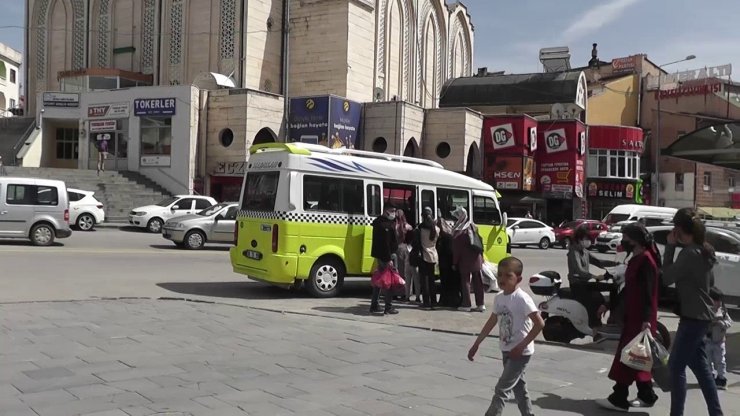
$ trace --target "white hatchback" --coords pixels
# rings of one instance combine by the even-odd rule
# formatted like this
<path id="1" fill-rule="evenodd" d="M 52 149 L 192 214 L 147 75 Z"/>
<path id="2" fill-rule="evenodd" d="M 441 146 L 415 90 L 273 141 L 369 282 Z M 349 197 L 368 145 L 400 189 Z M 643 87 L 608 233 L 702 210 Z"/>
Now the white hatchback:
<path id="1" fill-rule="evenodd" d="M 548 249 L 552 243 L 556 240 L 553 228 L 537 220 L 525 218 L 508 218 L 506 231 L 511 245 L 523 247 L 527 245 L 535 245 L 543 249 Z"/>
<path id="2" fill-rule="evenodd" d="M 196 195 L 176 195 L 178 196 L 168 197 L 154 205 L 145 206 L 134 208 L 129 214 L 129 222 L 132 226 L 144 228 L 153 233 L 161 233 L 163 225 L 166 221 L 172 218 L 184 215 L 193 214 L 217 204 L 216 200 L 212 197 Z"/>
<path id="3" fill-rule="evenodd" d="M 92 231 L 96 225 L 105 221 L 104 205 L 94 197 L 94 192 L 76 189 L 68 188 L 69 207 L 70 215 L 69 223 L 77 226 L 80 231 Z"/>

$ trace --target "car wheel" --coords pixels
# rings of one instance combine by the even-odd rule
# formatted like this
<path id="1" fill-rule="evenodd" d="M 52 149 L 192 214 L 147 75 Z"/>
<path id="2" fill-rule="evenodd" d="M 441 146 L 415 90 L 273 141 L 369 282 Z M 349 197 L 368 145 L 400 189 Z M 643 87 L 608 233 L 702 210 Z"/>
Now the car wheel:
<path id="1" fill-rule="evenodd" d="M 85 213 L 78 216 L 76 223 L 77 227 L 82 231 L 90 231 L 94 229 L 95 223 L 95 218 L 89 214 Z"/>
<path id="2" fill-rule="evenodd" d="M 336 296 L 339 292 L 343 283 L 345 271 L 344 265 L 338 259 L 326 256 L 318 259 L 314 264 L 310 272 L 309 278 L 305 285 L 307 290 L 312 296 L 322 298 L 327 298 Z"/>
<path id="3" fill-rule="evenodd" d="M 200 231 L 195 230 L 187 233 L 185 236 L 183 243 L 185 248 L 192 250 L 197 250 L 202 249 L 206 241 L 206 236 Z"/>
<path id="4" fill-rule="evenodd" d="M 30 234 L 30 238 L 33 244 L 37 246 L 48 246 L 54 243 L 55 235 L 54 229 L 50 225 L 46 224 L 37 224 L 31 229 Z"/>
<path id="5" fill-rule="evenodd" d="M 549 238 L 545 237 L 544 237 L 540 240 L 539 245 L 539 247 L 544 250 L 547 250 L 550 246 L 551 243 Z"/>
<path id="6" fill-rule="evenodd" d="M 154 217 L 147 224 L 147 230 L 152 233 L 160 233 L 162 230 L 163 223 L 162 219 Z"/>

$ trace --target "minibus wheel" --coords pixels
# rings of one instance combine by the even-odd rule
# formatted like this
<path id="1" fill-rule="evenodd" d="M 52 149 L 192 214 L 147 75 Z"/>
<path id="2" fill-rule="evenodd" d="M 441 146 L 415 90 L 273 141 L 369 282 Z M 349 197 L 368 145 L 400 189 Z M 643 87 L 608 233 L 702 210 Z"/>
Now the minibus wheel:
<path id="1" fill-rule="evenodd" d="M 335 297 L 339 292 L 344 280 L 345 269 L 343 263 L 335 257 L 331 256 L 323 256 L 316 261 L 311 269 L 309 277 L 305 284 L 307 290 L 312 296 L 322 298 Z"/>

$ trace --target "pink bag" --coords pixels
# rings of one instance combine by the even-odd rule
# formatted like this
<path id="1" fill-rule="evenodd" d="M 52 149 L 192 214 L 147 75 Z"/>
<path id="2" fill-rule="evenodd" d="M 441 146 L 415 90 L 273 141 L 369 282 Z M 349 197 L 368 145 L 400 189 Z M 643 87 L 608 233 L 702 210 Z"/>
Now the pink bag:
<path id="1" fill-rule="evenodd" d="M 405 282 L 395 268 L 391 267 L 387 267 L 382 270 L 376 270 L 371 277 L 371 282 L 372 286 L 377 287 L 383 290 L 392 290 L 405 287 Z"/>

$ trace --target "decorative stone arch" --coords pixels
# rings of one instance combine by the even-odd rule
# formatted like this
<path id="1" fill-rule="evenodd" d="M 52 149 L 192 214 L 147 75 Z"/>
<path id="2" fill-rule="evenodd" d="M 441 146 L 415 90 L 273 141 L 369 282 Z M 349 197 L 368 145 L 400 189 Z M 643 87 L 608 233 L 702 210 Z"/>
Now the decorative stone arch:
<path id="1" fill-rule="evenodd" d="M 464 76 L 469 76 L 473 73 L 471 72 L 472 60 L 472 26 L 466 9 L 461 5 L 457 5 L 452 14 L 450 24 L 450 35 L 448 39 L 449 46 L 448 63 L 448 74 L 451 79 L 455 71 L 454 62 L 456 47 L 460 47 L 462 57 L 463 67 L 460 73 Z M 458 45 L 456 43 L 460 39 L 462 44 Z"/>
<path id="2" fill-rule="evenodd" d="M 475 178 L 480 178 L 482 170 L 482 162 L 481 153 L 478 144 L 474 142 L 470 145 L 468 149 L 466 162 L 465 173 L 469 176 Z"/>
<path id="3" fill-rule="evenodd" d="M 403 152 L 403 156 L 412 157 L 421 157 L 421 153 L 420 148 L 417 141 L 413 136 L 408 141 Z"/>
<path id="4" fill-rule="evenodd" d="M 277 141 L 277 135 L 273 131 L 273 130 L 268 127 L 263 127 L 265 128 L 260 129 L 254 137 L 254 139 L 252 142 L 252 146 L 260 144 L 273 143 Z"/>
<path id="5" fill-rule="evenodd" d="M 441 87 L 445 78 L 445 73 L 444 57 L 446 56 L 447 42 L 447 23 L 445 19 L 447 15 L 443 1 L 439 0 L 425 0 L 419 14 L 420 17 L 418 25 L 420 29 L 417 34 L 417 43 L 419 46 L 416 62 L 417 69 L 416 74 L 416 99 L 420 105 L 423 103 L 424 95 L 426 94 L 423 76 L 426 60 L 425 54 L 426 28 L 430 21 L 436 26 L 436 56 L 432 57 L 436 62 L 436 71 L 435 78 L 437 81 L 437 92 L 441 91 Z M 437 97 L 433 97 L 434 102 Z"/>
<path id="6" fill-rule="evenodd" d="M 389 51 L 387 46 L 390 40 L 387 35 L 389 22 L 388 16 L 391 9 L 388 5 L 389 2 L 398 2 L 401 6 L 402 48 L 401 58 L 402 62 L 402 77 L 401 82 L 406 95 L 409 99 L 413 90 L 411 87 L 409 77 L 410 67 L 413 61 L 413 56 L 414 46 L 411 41 L 411 35 L 415 30 L 415 18 L 416 18 L 413 0 L 380 0 L 380 8 L 378 6 L 376 20 L 377 20 L 376 33 L 377 38 L 376 59 L 376 86 L 382 87 L 385 92 L 385 99 L 389 98 L 389 94 L 386 90 L 387 82 L 387 66 L 388 62 L 387 55 Z"/>
<path id="7" fill-rule="evenodd" d="M 35 74 L 30 75 L 36 78 L 37 91 L 45 90 L 47 80 L 51 77 L 56 78 L 56 74 L 49 74 L 48 55 L 50 11 L 52 11 L 58 2 L 62 2 L 68 12 L 67 17 L 66 28 L 72 28 L 67 40 L 71 46 L 70 68 L 64 68 L 60 70 L 78 70 L 86 67 L 86 28 L 87 8 L 84 0 L 39 0 L 34 5 L 30 21 L 31 50 L 35 52 Z"/>

